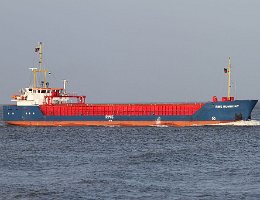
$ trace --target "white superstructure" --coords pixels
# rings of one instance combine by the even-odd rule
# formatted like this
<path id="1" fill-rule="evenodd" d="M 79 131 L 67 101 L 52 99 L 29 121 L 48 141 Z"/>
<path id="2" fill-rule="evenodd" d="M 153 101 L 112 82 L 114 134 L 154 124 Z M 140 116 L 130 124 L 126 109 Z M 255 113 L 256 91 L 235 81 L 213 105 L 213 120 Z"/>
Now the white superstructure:
<path id="1" fill-rule="evenodd" d="M 26 88 L 21 90 L 21 94 L 12 96 L 12 101 L 16 101 L 18 106 L 23 106 L 42 105 L 47 103 L 50 104 L 58 104 L 67 103 L 69 99 L 70 98 L 66 98 L 66 94 L 64 93 L 63 92 L 63 88 Z M 50 101 L 49 99 L 51 99 L 51 103 Z"/>
<path id="2" fill-rule="evenodd" d="M 39 68 L 29 68 L 33 73 L 34 80 L 33 85 L 33 87 L 31 87 L 25 88 L 20 90 L 20 94 L 12 96 L 12 101 L 16 101 L 18 106 L 31 106 L 35 105 L 52 104 L 58 104 L 67 103 L 69 99 L 68 95 L 66 94 L 65 89 L 67 81 L 65 79 L 64 82 L 64 88 L 49 88 L 49 84 L 46 79 L 46 76 L 48 72 L 48 70 L 42 68 L 43 54 L 42 42 L 39 42 L 35 50 L 36 53 L 39 53 Z M 41 81 L 41 87 L 37 87 L 37 73 L 43 73 L 43 81 Z"/>

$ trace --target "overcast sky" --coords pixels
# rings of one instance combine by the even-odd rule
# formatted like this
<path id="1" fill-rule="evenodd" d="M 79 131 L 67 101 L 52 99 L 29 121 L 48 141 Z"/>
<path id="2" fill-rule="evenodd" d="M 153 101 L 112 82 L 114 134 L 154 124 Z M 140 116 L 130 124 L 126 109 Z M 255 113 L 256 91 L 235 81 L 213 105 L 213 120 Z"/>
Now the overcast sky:
<path id="1" fill-rule="evenodd" d="M 46 0 L 42 1 L 30 0 L 1 0 L 0 11 L 0 85 L 0 103 L 10 103 L 10 96 L 32 83 L 32 76 L 29 67 L 37 67 L 37 54 L 33 51 L 38 41 L 42 41 L 44 45 L 44 66 L 52 72 L 49 78 L 50 86 L 62 87 L 62 79 L 68 79 L 70 92 L 87 95 L 87 102 L 165 102 L 208 101 L 214 94 L 219 97 L 227 95 L 227 78 L 224 74 L 223 69 L 228 63 L 228 56 L 232 58 L 233 82 L 233 95 L 240 99 L 258 99 L 260 95 L 259 89 L 260 83 L 259 77 L 260 73 L 260 0 L 254 0 L 91 0 Z"/>

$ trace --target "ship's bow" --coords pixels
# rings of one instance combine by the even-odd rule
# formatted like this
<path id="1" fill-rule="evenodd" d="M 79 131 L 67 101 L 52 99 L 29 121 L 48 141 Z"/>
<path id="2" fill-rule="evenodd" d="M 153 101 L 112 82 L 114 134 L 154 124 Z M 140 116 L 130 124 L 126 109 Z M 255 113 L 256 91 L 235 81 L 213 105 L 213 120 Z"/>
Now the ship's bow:
<path id="1" fill-rule="evenodd" d="M 210 102 L 206 103 L 198 112 L 197 111 L 193 117 L 194 120 L 201 121 L 218 121 L 223 122 L 243 120 L 250 120 L 252 111 L 257 103 L 259 101 L 257 100 L 235 100 L 233 101 L 226 101 Z"/>
<path id="2" fill-rule="evenodd" d="M 248 113 L 248 118 L 245 120 L 251 119 L 251 115 L 252 111 L 256 105 L 258 101 L 259 100 L 247 100 L 248 102 L 248 107 L 247 105 Z"/>

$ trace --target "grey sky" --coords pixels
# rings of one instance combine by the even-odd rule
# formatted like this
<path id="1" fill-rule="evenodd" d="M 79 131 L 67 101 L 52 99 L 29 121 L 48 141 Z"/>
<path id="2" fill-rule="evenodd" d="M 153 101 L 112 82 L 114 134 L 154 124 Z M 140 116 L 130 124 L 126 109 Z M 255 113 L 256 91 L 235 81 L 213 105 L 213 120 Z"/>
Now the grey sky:
<path id="1" fill-rule="evenodd" d="M 10 103 L 10 96 L 23 87 L 28 86 L 32 77 L 28 68 L 37 64 L 37 57 L 33 50 L 39 40 L 44 43 L 44 66 L 53 73 L 49 78 L 51 86 L 62 86 L 62 79 L 66 78 L 69 82 L 69 88 L 71 92 L 87 95 L 87 100 L 91 102 L 150 102 L 205 101 L 210 100 L 213 95 L 226 96 L 226 77 L 223 72 L 223 68 L 227 65 L 228 57 L 231 55 L 234 85 L 232 92 L 236 94 L 239 99 L 259 98 L 260 46 L 260 28 L 259 24 L 260 14 L 260 0 L 139 0 L 46 0 L 42 1 L 28 0 L 1 0 L 0 9 L 0 67 L 1 71 L 0 80 L 0 103 Z"/>

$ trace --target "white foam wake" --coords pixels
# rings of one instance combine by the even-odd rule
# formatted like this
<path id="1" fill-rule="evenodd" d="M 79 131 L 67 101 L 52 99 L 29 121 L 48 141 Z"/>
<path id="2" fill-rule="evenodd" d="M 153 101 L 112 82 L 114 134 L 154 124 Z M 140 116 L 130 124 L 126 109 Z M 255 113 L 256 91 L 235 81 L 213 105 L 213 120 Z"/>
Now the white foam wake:
<path id="1" fill-rule="evenodd" d="M 241 121 L 232 122 L 226 123 L 215 124 L 213 125 L 222 126 L 260 126 L 260 121 L 256 120 L 243 121 L 243 120 Z"/>

